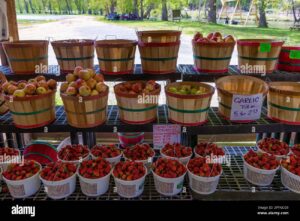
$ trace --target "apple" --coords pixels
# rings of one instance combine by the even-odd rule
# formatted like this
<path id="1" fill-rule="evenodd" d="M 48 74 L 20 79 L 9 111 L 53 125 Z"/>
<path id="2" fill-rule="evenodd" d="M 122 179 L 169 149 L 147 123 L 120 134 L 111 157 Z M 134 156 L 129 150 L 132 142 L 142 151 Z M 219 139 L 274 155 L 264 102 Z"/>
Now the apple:
<path id="1" fill-rule="evenodd" d="M 36 90 L 36 92 L 38 95 L 45 94 L 49 91 L 44 87 L 38 87 Z"/>
<path id="2" fill-rule="evenodd" d="M 79 79 L 76 80 L 76 88 L 78 88 L 78 89 L 82 86 L 87 86 L 86 80 L 85 82 L 84 80 L 79 78 Z"/>
<path id="3" fill-rule="evenodd" d="M 80 66 L 76 66 L 78 67 L 75 67 L 74 72 L 73 74 L 78 77 L 79 77 L 79 72 L 84 69 Z"/>
<path id="4" fill-rule="evenodd" d="M 39 80 L 37 84 L 37 88 L 40 87 L 45 87 L 43 88 L 48 89 L 48 85 L 46 81 L 45 80 L 41 80 L 40 81 Z"/>
<path id="5" fill-rule="evenodd" d="M 44 76 L 40 75 L 35 78 L 37 82 L 42 81 L 46 81 L 46 78 Z"/>
<path id="6" fill-rule="evenodd" d="M 36 79 L 30 79 L 29 78 L 28 83 L 31 83 L 35 85 L 36 86 L 37 86 L 37 82 Z"/>
<path id="7" fill-rule="evenodd" d="M 143 86 L 141 82 L 136 82 L 138 83 L 134 83 L 132 86 L 132 90 L 137 93 L 141 92 L 143 90 Z"/>
<path id="8" fill-rule="evenodd" d="M 87 70 L 81 70 L 79 73 L 79 78 L 80 78 L 86 81 L 90 79 L 91 77 L 91 73 Z"/>
<path id="9" fill-rule="evenodd" d="M 96 74 L 94 77 L 94 79 L 98 82 L 104 82 L 104 76 L 101 74 Z"/>
<path id="10" fill-rule="evenodd" d="M 18 89 L 17 86 L 13 85 L 9 85 L 7 89 L 7 93 L 11 95 Z"/>
<path id="11" fill-rule="evenodd" d="M 81 86 L 79 89 L 79 94 L 82 96 L 90 96 L 91 94 L 91 89 L 87 86 Z"/>
<path id="12" fill-rule="evenodd" d="M 6 81 L 6 83 L 5 81 L 2 85 L 2 88 L 5 93 L 7 93 L 7 90 L 8 88 L 11 84 L 10 83 Z"/>
<path id="13" fill-rule="evenodd" d="M 18 89 L 14 91 L 13 96 L 16 97 L 25 97 L 25 93 L 24 90 L 20 89 Z"/>
<path id="14" fill-rule="evenodd" d="M 76 81 L 74 81 L 68 84 L 70 85 L 68 86 L 73 87 L 77 89 L 77 85 Z M 67 81 L 66 83 L 68 83 Z"/>
<path id="15" fill-rule="evenodd" d="M 71 82 L 76 80 L 76 76 L 73 74 L 69 73 L 68 75 L 67 73 L 66 80 L 69 84 L 70 82 L 71 84 Z"/>
<path id="16" fill-rule="evenodd" d="M 51 89 L 56 89 L 57 85 L 57 82 L 53 79 L 49 79 L 47 82 L 48 87 Z"/>
<path id="17" fill-rule="evenodd" d="M 194 35 L 193 39 L 196 41 L 199 39 L 203 38 L 203 37 L 202 33 L 198 32 Z"/>
<path id="18" fill-rule="evenodd" d="M 219 32 L 214 32 L 212 38 L 217 38 L 222 39 L 222 34 Z"/>
<path id="19" fill-rule="evenodd" d="M 94 89 L 93 91 L 92 89 L 91 96 L 93 96 L 99 95 L 99 92 L 98 91 Z"/>
<path id="20" fill-rule="evenodd" d="M 72 96 L 77 94 L 77 92 L 76 88 L 69 86 L 66 91 L 66 94 L 70 96 Z"/>
<path id="21" fill-rule="evenodd" d="M 95 79 L 91 78 L 85 83 L 87 83 L 87 87 L 88 86 L 92 89 L 94 89 L 97 83 L 97 81 Z"/>
<path id="22" fill-rule="evenodd" d="M 60 87 L 60 92 L 66 92 L 67 88 L 69 87 L 69 83 L 67 82 L 63 82 Z"/>
<path id="23" fill-rule="evenodd" d="M 212 39 L 214 34 L 215 33 L 210 33 L 207 35 L 207 39 Z"/>
<path id="24" fill-rule="evenodd" d="M 9 81 L 10 84 L 16 86 L 19 84 L 15 81 Z"/>
<path id="25" fill-rule="evenodd" d="M 26 85 L 27 82 L 22 80 L 23 81 L 18 81 L 17 84 L 18 89 L 24 89 Z"/>
<path id="26" fill-rule="evenodd" d="M 25 94 L 27 95 L 31 95 L 35 94 L 36 90 L 36 86 L 32 83 L 30 83 L 26 85 L 24 89 Z"/>
<path id="27" fill-rule="evenodd" d="M 96 74 L 94 70 L 92 69 L 85 69 L 91 74 L 89 75 L 93 78 Z"/>
<path id="28" fill-rule="evenodd" d="M 96 89 L 99 93 L 104 92 L 106 91 L 107 87 L 103 82 L 99 82 L 98 84 L 97 82 Z"/>
<path id="29" fill-rule="evenodd" d="M 227 35 L 224 39 L 225 42 L 235 42 L 235 40 L 232 35 Z"/>

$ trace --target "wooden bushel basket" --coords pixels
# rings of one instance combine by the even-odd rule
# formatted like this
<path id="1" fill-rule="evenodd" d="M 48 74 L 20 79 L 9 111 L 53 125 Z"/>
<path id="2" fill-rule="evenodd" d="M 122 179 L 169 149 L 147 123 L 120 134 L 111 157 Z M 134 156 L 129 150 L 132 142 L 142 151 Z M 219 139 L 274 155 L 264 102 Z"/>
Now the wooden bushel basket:
<path id="1" fill-rule="evenodd" d="M 57 60 L 60 67 L 61 73 L 71 73 L 74 71 L 75 67 L 80 66 L 84 68 L 84 69 L 89 68 L 93 69 L 94 67 L 94 40 L 84 39 L 81 40 L 77 39 L 73 39 L 69 40 L 63 40 L 50 42 L 54 50 L 56 57 Z"/>
<path id="2" fill-rule="evenodd" d="M 96 50 L 99 62 L 100 72 L 104 74 L 132 74 L 134 70 L 134 64 L 135 56 L 137 41 L 132 40 L 118 39 L 112 40 L 100 40 L 96 42 Z"/>
<path id="3" fill-rule="evenodd" d="M 9 109 L 16 127 L 26 129 L 36 128 L 48 125 L 55 120 L 55 97 L 56 89 L 46 94 L 21 97 L 4 96 L 9 107 Z"/>
<path id="4" fill-rule="evenodd" d="M 237 41 L 238 55 L 238 64 L 240 71 L 245 74 L 249 73 L 258 74 L 264 74 L 262 73 L 257 73 L 260 69 L 264 69 L 265 73 L 272 73 L 276 69 L 277 65 L 278 58 L 284 41 L 279 41 L 268 39 L 245 39 Z M 262 47 L 266 45 L 271 47 L 267 50 L 263 50 L 262 48 L 268 48 L 266 47 Z"/>
<path id="5" fill-rule="evenodd" d="M 210 85 L 198 82 L 174 82 L 176 83 L 171 83 L 166 86 L 165 89 L 167 101 L 169 117 L 169 120 L 174 123 L 183 125 L 188 126 L 195 126 L 203 124 L 207 122 L 208 113 L 210 106 L 211 99 L 214 93 L 214 88 Z M 204 93 L 199 95 L 185 95 L 177 94 L 169 92 L 169 87 L 177 87 L 181 85 L 189 85 L 204 88 Z"/>
<path id="6" fill-rule="evenodd" d="M 300 47 L 289 47 L 283 46 L 279 56 L 278 66 L 278 70 L 290 72 L 300 72 L 300 60 L 297 56 L 297 58 L 291 58 L 291 56 L 290 56 L 292 51 L 298 51 L 299 54 L 300 52 Z"/>
<path id="7" fill-rule="evenodd" d="M 292 82 L 269 82 L 268 105 L 268 117 L 273 120 L 287 124 L 300 125 L 300 83 Z"/>
<path id="8" fill-rule="evenodd" d="M 154 101 L 149 103 L 143 102 L 139 102 L 139 95 L 135 95 L 124 93 L 122 93 L 119 89 L 120 85 L 124 84 L 122 83 L 121 83 L 114 86 L 114 90 L 116 97 L 119 110 L 120 120 L 126 123 L 131 124 L 146 124 L 156 120 L 157 116 L 158 99 L 161 90 L 161 86 L 158 84 L 156 84 L 157 89 L 153 91 L 150 95 L 154 96 Z M 146 82 L 140 81 L 133 81 L 136 82 L 141 82 L 145 83 Z"/>
<path id="9" fill-rule="evenodd" d="M 180 41 L 181 31 L 171 30 L 150 30 L 146 31 L 137 31 L 137 36 L 139 41 L 145 43 L 172 43 L 178 42 Z"/>
<path id="10" fill-rule="evenodd" d="M 45 40 L 27 40 L 25 41 L 3 42 L 3 46 L 11 69 L 14 74 L 33 74 L 37 72 L 37 67 L 44 66 L 48 66 L 48 46 L 49 42 Z"/>
<path id="11" fill-rule="evenodd" d="M 194 40 L 192 40 L 193 49 L 194 65 L 196 70 L 201 72 L 212 73 L 227 73 L 233 51 L 234 50 L 235 42 L 221 43 L 201 42 L 197 42 Z"/>
<path id="12" fill-rule="evenodd" d="M 6 77 L 5 76 L 1 71 L 0 73 L 0 115 L 2 115 L 8 112 L 9 110 L 7 102 L 6 103 L 5 98 L 1 88 L 3 83 L 7 81 Z"/>
<path id="13" fill-rule="evenodd" d="M 249 76 L 244 76 L 241 75 L 237 76 L 228 76 L 220 78 L 216 80 L 216 86 L 218 93 L 219 108 L 219 112 L 225 119 L 230 120 L 231 114 L 231 108 L 233 95 L 251 95 L 262 94 L 264 99 L 268 91 L 268 84 L 263 81 L 257 78 Z M 246 119 L 242 121 L 233 121 L 231 122 L 244 123 L 248 123 L 254 120 Z"/>
<path id="14" fill-rule="evenodd" d="M 107 106 L 109 89 L 108 86 L 106 91 L 98 95 L 85 97 L 69 96 L 62 93 L 60 94 L 64 104 L 64 108 L 67 116 L 68 123 L 72 126 L 78 128 L 88 128 L 95 127 L 102 124 L 106 121 Z"/>

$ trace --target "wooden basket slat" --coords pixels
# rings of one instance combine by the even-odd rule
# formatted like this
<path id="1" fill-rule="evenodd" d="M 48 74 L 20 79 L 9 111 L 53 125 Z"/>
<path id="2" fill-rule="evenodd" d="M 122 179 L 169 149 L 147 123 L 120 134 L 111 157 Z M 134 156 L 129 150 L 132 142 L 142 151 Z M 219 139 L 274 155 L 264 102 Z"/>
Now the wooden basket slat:
<path id="1" fill-rule="evenodd" d="M 137 31 L 138 40 L 142 42 L 148 42 L 161 43 L 176 42 L 180 41 L 181 31 L 171 30 L 150 30 L 146 31 Z"/>

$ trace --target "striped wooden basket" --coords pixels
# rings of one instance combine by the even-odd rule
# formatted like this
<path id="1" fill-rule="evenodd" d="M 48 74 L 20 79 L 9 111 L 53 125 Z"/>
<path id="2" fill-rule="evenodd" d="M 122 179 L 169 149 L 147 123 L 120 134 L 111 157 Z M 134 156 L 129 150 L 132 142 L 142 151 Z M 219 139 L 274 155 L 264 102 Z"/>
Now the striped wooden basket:
<path id="1" fill-rule="evenodd" d="M 84 39 L 78 40 L 80 39 L 73 39 L 69 40 L 63 40 L 50 42 L 54 50 L 58 64 L 59 64 L 61 73 L 73 73 L 75 67 L 80 66 L 84 68 L 84 69 L 89 68 L 93 69 L 94 65 L 94 40 Z"/>
<path id="2" fill-rule="evenodd" d="M 300 47 L 290 47 L 284 46 L 281 51 L 280 54 L 278 64 L 278 70 L 292 72 L 300 72 L 300 59 L 297 55 L 296 57 L 295 55 L 300 53 Z"/>
<path id="3" fill-rule="evenodd" d="M 138 102 L 141 100 L 139 96 L 142 96 L 140 95 L 134 95 L 126 93 L 121 92 L 119 88 L 123 83 L 121 83 L 114 86 L 114 91 L 116 96 L 118 108 L 119 108 L 120 120 L 126 123 L 131 124 L 146 124 L 156 120 L 157 116 L 158 98 L 161 90 L 161 86 L 158 84 L 155 86 L 159 89 L 154 90 L 150 95 L 152 95 L 154 100 L 155 101 L 147 103 L 145 102 Z M 145 83 L 146 82 L 140 81 L 132 81 L 135 82 L 141 82 Z"/>
<path id="4" fill-rule="evenodd" d="M 27 41 L 4 42 L 3 45 L 11 69 L 14 74 L 30 74 L 37 73 L 37 67 L 43 66 L 48 66 L 48 46 L 49 42 L 45 40 L 25 40 Z"/>
<path id="5" fill-rule="evenodd" d="M 0 73 L 0 115 L 2 115 L 8 112 L 9 110 L 7 102 L 6 103 L 5 99 L 2 89 L 2 84 L 6 82 L 7 80 L 5 76 L 1 71 Z"/>
<path id="6" fill-rule="evenodd" d="M 2 43 L 7 41 L 0 41 L 0 56 L 1 64 L 2 66 L 6 66 L 10 65 L 8 63 L 7 57 L 4 50 Z"/>
<path id="7" fill-rule="evenodd" d="M 138 132 L 134 133 L 134 132 L 132 133 L 118 133 L 118 136 L 121 147 L 124 148 L 128 146 L 132 146 L 139 143 L 143 143 L 144 141 L 144 132 Z"/>
<path id="8" fill-rule="evenodd" d="M 171 30 L 150 30 L 146 31 L 137 31 L 137 36 L 139 41 L 145 43 L 169 43 L 174 42 L 172 43 L 178 42 L 180 41 L 181 31 Z"/>
<path id="9" fill-rule="evenodd" d="M 171 83 L 166 86 L 165 89 L 167 101 L 169 117 L 169 120 L 174 123 L 183 125 L 188 126 L 195 126 L 203 124 L 207 122 L 208 115 L 211 99 L 214 93 L 214 88 L 210 85 L 198 82 L 174 82 L 176 83 Z M 183 95 L 169 92 L 169 88 L 174 87 L 176 88 L 182 85 L 189 85 L 204 89 L 203 94 L 197 95 Z"/>
<path id="10" fill-rule="evenodd" d="M 238 55 L 238 64 L 240 71 L 244 73 L 244 74 L 248 73 L 261 74 L 259 72 L 272 73 L 276 69 L 277 63 L 281 48 L 285 41 L 280 41 L 268 39 L 244 39 L 237 41 Z"/>
<path id="11" fill-rule="evenodd" d="M 36 128 L 48 125 L 55 120 L 55 95 L 56 91 L 55 90 L 46 94 L 21 97 L 14 97 L 6 95 L 5 98 L 7 103 L 15 125 L 16 127 L 26 129 Z"/>
<path id="12" fill-rule="evenodd" d="M 100 72 L 104 74 L 132 74 L 134 70 L 134 64 L 135 56 L 137 41 L 132 40 L 118 39 L 112 40 L 100 40 L 96 42 L 96 50 L 99 62 Z"/>
<path id="13" fill-rule="evenodd" d="M 193 49 L 194 65 L 196 70 L 201 72 L 212 73 L 227 73 L 233 51 L 234 50 L 235 42 L 221 43 L 201 42 L 197 42 L 194 40 L 192 40 Z"/>
<path id="14" fill-rule="evenodd" d="M 262 94 L 264 98 L 268 91 L 268 84 L 263 81 L 257 78 L 249 76 L 244 76 L 241 75 L 237 76 L 228 76 L 220 78 L 216 80 L 216 86 L 218 93 L 219 108 L 219 112 L 226 120 L 230 120 L 231 114 L 231 108 L 233 95 L 255 95 Z M 246 119 L 242 121 L 233 121 L 231 122 L 244 123 L 248 123 L 254 120 L 248 120 Z"/>
<path id="15" fill-rule="evenodd" d="M 268 117 L 273 120 L 287 124 L 300 125 L 300 83 L 292 82 L 272 82 L 268 84 L 270 88 L 268 95 Z"/>
<path id="16" fill-rule="evenodd" d="M 64 108 L 67 116 L 68 123 L 72 126 L 78 128 L 88 128 L 95 127 L 104 123 L 106 120 L 108 97 L 109 90 L 108 86 L 106 91 L 98 95 L 85 97 L 71 96 L 62 93 L 60 94 L 64 104 Z"/>

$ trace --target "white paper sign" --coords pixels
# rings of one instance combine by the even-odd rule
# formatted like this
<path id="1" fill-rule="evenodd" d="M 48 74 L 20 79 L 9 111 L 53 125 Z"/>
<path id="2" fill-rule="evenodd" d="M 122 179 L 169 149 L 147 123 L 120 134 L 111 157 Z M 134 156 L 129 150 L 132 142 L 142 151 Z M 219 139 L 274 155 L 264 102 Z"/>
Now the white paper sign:
<path id="1" fill-rule="evenodd" d="M 165 125 L 153 125 L 153 145 L 155 149 L 161 149 L 165 144 L 169 143 L 173 144 L 174 143 L 180 143 L 181 131 L 181 127 L 180 125 L 172 124 L 169 124 Z"/>
<path id="2" fill-rule="evenodd" d="M 255 120 L 260 119 L 263 100 L 263 98 L 262 94 L 259 94 L 255 95 L 233 95 L 231 110 L 231 115 L 230 120 L 240 121 L 251 120 Z"/>

